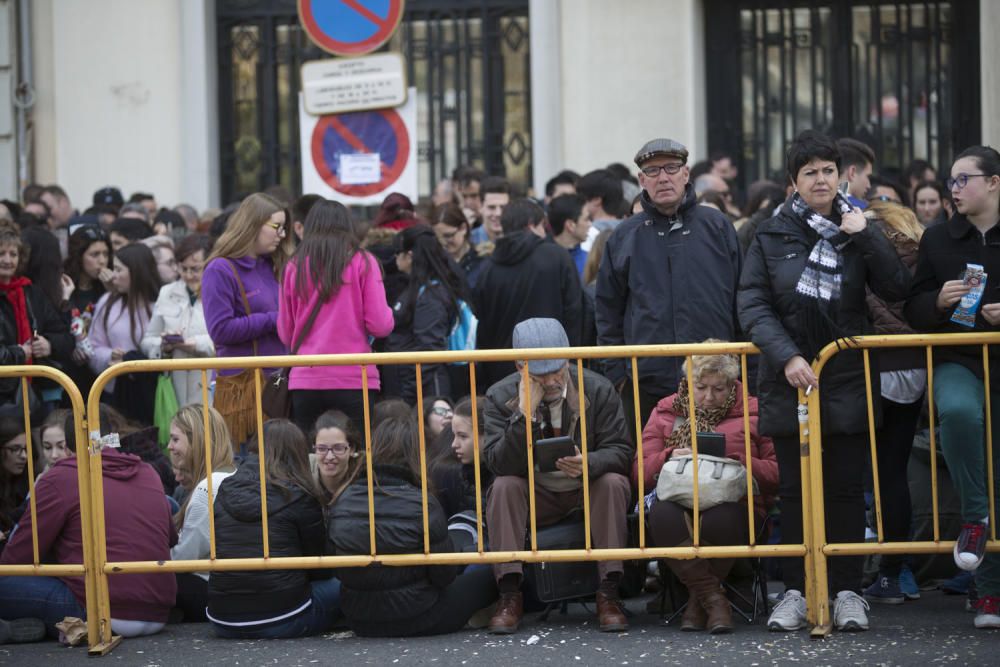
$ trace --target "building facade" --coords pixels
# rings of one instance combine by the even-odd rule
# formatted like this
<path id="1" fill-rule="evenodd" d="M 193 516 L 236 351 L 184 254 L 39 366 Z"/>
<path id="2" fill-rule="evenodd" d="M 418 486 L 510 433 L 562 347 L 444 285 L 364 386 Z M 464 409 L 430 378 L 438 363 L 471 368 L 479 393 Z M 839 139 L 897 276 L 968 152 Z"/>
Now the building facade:
<path id="1" fill-rule="evenodd" d="M 734 156 L 746 181 L 780 174 L 785 142 L 807 126 L 862 138 L 875 146 L 882 169 L 893 170 L 918 157 L 945 166 L 953 154 L 973 142 L 1000 144 L 1000 71 L 980 64 L 1000 60 L 1000 3 L 984 0 L 897 2 L 750 0 L 407 0 L 404 22 L 386 48 L 404 54 L 409 82 L 418 90 L 418 149 L 420 192 L 426 194 L 458 164 L 473 164 L 539 191 L 547 178 L 565 167 L 582 172 L 614 162 L 629 164 L 635 149 L 651 136 L 670 136 L 687 144 L 694 160 L 722 150 Z M 0 0 L 0 102 L 0 195 L 14 198 L 24 182 L 60 183 L 82 208 L 95 189 L 114 183 L 125 191 L 152 190 L 161 202 L 217 207 L 245 193 L 277 183 L 296 192 L 300 183 L 297 102 L 300 63 L 327 56 L 310 43 L 297 23 L 296 0 Z"/>

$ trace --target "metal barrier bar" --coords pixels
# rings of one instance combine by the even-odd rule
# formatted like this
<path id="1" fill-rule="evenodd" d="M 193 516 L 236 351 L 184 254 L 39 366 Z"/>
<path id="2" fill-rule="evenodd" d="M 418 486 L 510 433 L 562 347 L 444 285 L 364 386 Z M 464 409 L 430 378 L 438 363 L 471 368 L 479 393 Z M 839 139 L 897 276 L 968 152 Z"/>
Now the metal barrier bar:
<path id="1" fill-rule="evenodd" d="M 26 462 L 28 473 L 30 515 L 32 524 L 31 536 L 32 540 L 33 562 L 36 566 L 40 564 L 37 523 L 37 512 L 34 467 L 34 454 L 31 431 L 30 404 L 28 389 L 28 381 L 27 377 L 22 377 L 21 382 L 23 414 L 26 443 Z"/>
<path id="2" fill-rule="evenodd" d="M 252 558 L 210 560 L 109 562 L 104 565 L 104 573 L 111 574 L 154 572 L 239 571 L 330 568 L 335 567 L 361 567 L 377 563 L 386 566 L 443 565 L 450 564 L 489 564 L 515 561 L 534 562 L 569 562 L 668 558 L 684 560 L 698 558 L 795 557 L 802 557 L 807 553 L 802 545 L 758 545 L 752 548 L 745 545 L 732 546 L 647 548 L 542 550 L 468 552 L 421 554 L 389 554 L 372 557 L 364 555 L 336 556 L 285 557 L 268 559 Z"/>
<path id="3" fill-rule="evenodd" d="M 817 638 L 828 636 L 832 629 L 829 606 L 829 594 L 827 576 L 827 565 L 823 548 L 826 539 L 825 520 L 825 501 L 822 465 L 821 417 L 820 394 L 818 390 L 809 392 L 799 391 L 801 405 L 804 399 L 808 409 L 804 420 L 807 426 L 806 439 L 800 442 L 800 459 L 802 466 L 803 502 L 803 520 L 809 522 L 803 524 L 803 538 L 807 545 L 807 557 L 805 565 L 807 588 L 807 607 L 811 612 L 810 621 L 814 624 L 810 635 Z M 803 421 L 800 415 L 800 434 Z"/>
<path id="4" fill-rule="evenodd" d="M 265 457 L 265 442 L 263 425 L 262 394 L 262 373 L 260 367 L 254 369 L 255 391 L 258 443 L 258 463 L 260 480 L 263 546 L 263 557 L 267 560 L 270 556 L 266 482 Z"/>
<path id="5" fill-rule="evenodd" d="M 588 451 L 587 426 L 585 408 L 585 392 L 583 360 L 577 359 L 579 413 L 581 438 L 582 470 L 584 524 L 585 530 L 585 549 L 589 552 L 592 546 L 591 533 L 590 495 L 589 480 Z"/>
<path id="6" fill-rule="evenodd" d="M 879 555 L 921 553 L 926 554 L 945 553 L 949 554 L 953 553 L 954 540 L 941 542 L 928 541 L 914 542 L 893 542 L 877 545 L 877 549 L 873 548 L 873 544 L 869 542 L 828 544 L 823 547 L 824 554 L 840 556 L 881 554 Z M 987 548 L 988 552 L 1000 552 L 1000 544 L 990 544 Z"/>
<path id="7" fill-rule="evenodd" d="M 369 519 L 370 549 L 371 556 L 376 556 L 376 543 L 373 476 L 372 438 L 371 421 L 371 408 L 369 398 L 369 386 L 366 365 L 361 365 L 362 388 L 364 413 L 364 425 L 366 460 L 368 505 Z"/>
<path id="8" fill-rule="evenodd" d="M 984 395 L 985 437 L 987 460 L 989 515 L 990 539 L 996 541 L 995 490 L 995 474 L 993 464 L 992 412 L 991 407 L 990 373 L 988 351 L 988 345 L 984 344 L 982 348 L 984 375 Z"/>
<path id="9" fill-rule="evenodd" d="M 869 432 L 870 453 L 873 481 L 875 515 L 876 519 L 877 541 L 881 544 L 884 540 L 881 497 L 877 452 L 876 433 L 871 377 L 870 355 L 868 349 L 862 350 L 863 357 L 867 406 L 867 420 Z"/>
<path id="10" fill-rule="evenodd" d="M 207 482 L 208 504 L 209 536 L 210 559 L 214 561 L 216 557 L 215 525 L 214 516 L 214 500 L 212 470 L 212 449 L 213 445 L 210 426 L 207 371 L 202 370 L 201 374 L 203 419 L 205 439 L 206 477 Z M 226 445 L 232 447 L 232 443 L 222 443 Z"/>
<path id="11" fill-rule="evenodd" d="M 638 505 L 639 509 L 639 548 L 645 548 L 645 527 L 646 519 L 645 500 L 646 492 L 644 484 L 644 461 L 643 438 L 643 426 L 641 422 L 641 412 L 637 361 L 637 357 L 631 356 L 633 403 L 634 411 L 637 454 Z"/>
<path id="12" fill-rule="evenodd" d="M 475 363 L 469 362 L 472 431 L 473 443 L 473 459 L 475 482 L 475 493 L 477 528 L 477 550 L 480 554 L 484 552 L 483 532 L 482 481 L 480 467 L 481 460 L 478 409 L 478 402 Z"/>
<path id="13" fill-rule="evenodd" d="M 524 415 L 526 436 L 528 485 L 529 513 L 530 536 L 531 552 L 537 552 L 536 502 L 534 484 L 533 426 L 534 413 L 528 415 Z M 532 404 L 531 394 L 532 386 L 528 361 L 525 361 L 522 370 L 522 382 L 525 389 L 525 401 L 530 411 Z"/>
<path id="14" fill-rule="evenodd" d="M 425 555 L 430 553 L 430 541 L 428 507 L 426 453 L 425 430 L 425 424 L 423 404 L 422 371 L 422 365 L 418 362 L 415 366 L 415 374 L 417 397 L 418 440 L 421 476 L 421 495 L 424 551 Z"/>
<path id="15" fill-rule="evenodd" d="M 685 364 L 688 394 L 688 416 L 692 454 L 693 496 L 692 538 L 694 547 L 700 546 L 699 466 L 697 439 L 696 407 L 694 397 L 693 365 L 692 355 L 687 355 Z"/>
<path id="16" fill-rule="evenodd" d="M 936 436 L 936 415 L 934 395 L 934 379 L 932 347 L 928 345 L 926 349 L 927 369 L 929 429 L 930 462 L 931 472 L 932 512 L 933 533 L 934 541 L 940 541 L 939 513 L 938 504 L 937 461 Z"/>
<path id="17" fill-rule="evenodd" d="M 748 533 L 750 546 L 754 546 L 756 542 L 756 525 L 754 512 L 755 506 L 753 488 L 753 471 L 751 443 L 751 430 L 749 414 L 749 401 L 747 383 L 747 360 L 745 354 L 741 354 L 741 387 L 743 411 L 743 417 L 747 490 L 746 502 L 748 514 Z"/>

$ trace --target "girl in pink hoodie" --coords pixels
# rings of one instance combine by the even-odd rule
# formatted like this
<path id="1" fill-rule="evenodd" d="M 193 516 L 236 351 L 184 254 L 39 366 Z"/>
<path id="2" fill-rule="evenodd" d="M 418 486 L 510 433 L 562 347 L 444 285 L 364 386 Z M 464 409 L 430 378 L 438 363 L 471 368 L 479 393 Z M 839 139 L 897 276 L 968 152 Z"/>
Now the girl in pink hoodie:
<path id="1" fill-rule="evenodd" d="M 303 241 L 286 268 L 280 291 L 278 335 L 294 355 L 367 353 L 371 351 L 371 340 L 386 336 L 393 330 L 394 318 L 386 300 L 381 269 L 376 258 L 361 248 L 348 210 L 338 202 L 321 201 L 314 205 L 305 219 Z M 305 431 L 311 430 L 317 416 L 330 409 L 340 409 L 358 424 L 364 424 L 361 366 L 353 365 L 292 368 L 290 376 L 293 421 Z M 369 401 L 380 387 L 379 373 L 372 364 L 367 369 Z"/>

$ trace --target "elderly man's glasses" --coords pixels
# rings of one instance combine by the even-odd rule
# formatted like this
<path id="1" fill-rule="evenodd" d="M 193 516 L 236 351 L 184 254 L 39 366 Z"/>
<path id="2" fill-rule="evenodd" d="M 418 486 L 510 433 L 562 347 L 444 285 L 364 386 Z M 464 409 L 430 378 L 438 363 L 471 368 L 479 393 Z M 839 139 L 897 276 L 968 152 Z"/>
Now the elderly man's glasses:
<path id="1" fill-rule="evenodd" d="M 349 444 L 342 443 L 338 443 L 333 445 L 314 445 L 314 452 L 321 458 L 325 457 L 327 454 L 332 453 L 336 456 L 342 456 L 348 452 L 350 448 Z"/>
<path id="2" fill-rule="evenodd" d="M 960 173 L 959 175 L 953 178 L 948 178 L 946 183 L 949 190 L 959 189 L 959 190 L 963 189 L 967 186 L 969 178 L 978 177 L 990 177 L 991 175 L 983 173 L 970 174 Z"/>
<path id="3" fill-rule="evenodd" d="M 670 163 L 665 165 L 655 166 L 650 166 L 642 167 L 640 170 L 644 175 L 651 178 L 655 178 L 662 171 L 669 175 L 676 175 L 683 168 L 684 164 L 682 163 Z"/>

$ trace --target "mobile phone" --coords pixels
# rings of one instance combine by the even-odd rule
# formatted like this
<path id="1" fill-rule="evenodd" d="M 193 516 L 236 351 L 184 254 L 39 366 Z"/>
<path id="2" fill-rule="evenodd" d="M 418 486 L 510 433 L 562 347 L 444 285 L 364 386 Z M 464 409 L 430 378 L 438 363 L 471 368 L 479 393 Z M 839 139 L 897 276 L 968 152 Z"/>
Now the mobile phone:
<path id="1" fill-rule="evenodd" d="M 697 432 L 697 438 L 698 452 L 702 455 L 707 455 L 722 458 L 726 456 L 725 438 L 724 434 L 712 432 Z"/>

